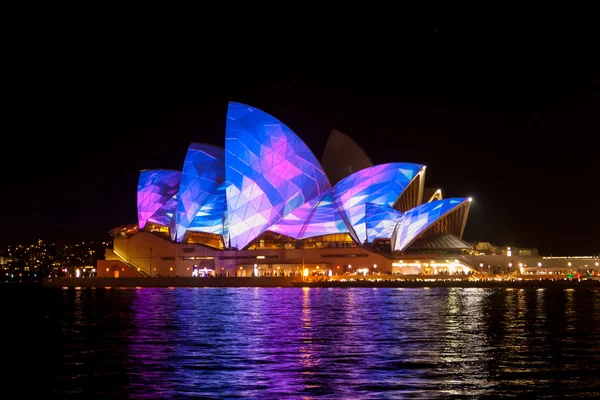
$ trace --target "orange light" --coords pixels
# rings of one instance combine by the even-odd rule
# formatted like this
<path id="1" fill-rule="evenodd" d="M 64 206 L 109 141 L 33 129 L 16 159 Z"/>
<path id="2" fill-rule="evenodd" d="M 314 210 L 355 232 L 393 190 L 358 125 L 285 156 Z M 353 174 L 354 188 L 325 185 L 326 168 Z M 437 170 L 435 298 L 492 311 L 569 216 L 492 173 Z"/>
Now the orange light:
<path id="1" fill-rule="evenodd" d="M 173 271 L 173 269 L 174 268 L 170 267 L 170 271 Z"/>
<path id="2" fill-rule="evenodd" d="M 106 268 L 107 273 L 109 270 L 109 268 Z"/>

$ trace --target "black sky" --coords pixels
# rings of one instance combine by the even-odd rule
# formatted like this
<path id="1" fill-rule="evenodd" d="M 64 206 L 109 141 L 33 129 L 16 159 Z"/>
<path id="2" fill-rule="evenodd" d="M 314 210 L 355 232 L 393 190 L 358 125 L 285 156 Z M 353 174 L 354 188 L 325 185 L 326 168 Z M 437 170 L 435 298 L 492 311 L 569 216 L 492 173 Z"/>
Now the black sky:
<path id="1" fill-rule="evenodd" d="M 332 53 L 299 51 L 292 57 L 255 52 L 252 57 L 230 52 L 219 53 L 200 47 L 183 59 L 175 56 L 172 48 L 150 46 L 130 47 L 130 40 L 114 46 L 90 46 L 74 51 L 40 42 L 34 55 L 20 49 L 5 98 L 10 101 L 8 130 L 2 136 L 3 191 L 0 201 L 0 244 L 17 243 L 35 238 L 80 237 L 102 234 L 116 226 L 136 221 L 136 184 L 140 169 L 161 168 L 180 169 L 189 142 L 202 142 L 223 146 L 226 108 L 229 100 L 251 104 L 280 119 L 299 135 L 320 159 L 329 132 L 333 127 L 353 137 L 376 163 L 403 161 L 427 164 L 427 187 L 442 187 L 445 196 L 472 196 L 474 200 L 464 239 L 471 241 L 490 241 L 497 244 L 539 248 L 542 253 L 559 255 L 600 253 L 600 238 L 598 133 L 600 129 L 600 59 L 598 48 L 575 46 L 571 43 L 540 43 L 526 35 L 514 35 L 499 45 L 486 44 L 485 38 L 457 45 L 466 32 L 426 26 L 420 41 L 408 46 Z"/>

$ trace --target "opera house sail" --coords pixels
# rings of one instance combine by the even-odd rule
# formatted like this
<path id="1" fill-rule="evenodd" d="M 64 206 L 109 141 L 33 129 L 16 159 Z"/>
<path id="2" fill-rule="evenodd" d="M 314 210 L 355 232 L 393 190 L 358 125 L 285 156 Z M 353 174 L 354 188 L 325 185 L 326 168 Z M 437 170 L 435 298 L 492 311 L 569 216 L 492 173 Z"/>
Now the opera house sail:
<path id="1" fill-rule="evenodd" d="M 396 162 L 376 165 L 351 138 L 334 129 L 325 148 L 322 165 L 305 143 L 286 125 L 274 117 L 252 106 L 229 102 L 225 126 L 224 148 L 198 143 L 191 143 L 179 171 L 160 169 L 143 170 L 139 175 L 137 197 L 138 224 L 115 232 L 149 232 L 173 244 L 200 245 L 214 252 L 241 251 L 267 248 L 270 241 L 284 241 L 288 250 L 305 248 L 307 242 L 323 248 L 325 243 L 343 242 L 343 246 L 372 251 L 375 244 L 386 242 L 388 257 L 404 252 L 416 240 L 426 235 L 451 234 L 461 238 L 469 209 L 469 198 L 442 198 L 441 191 L 424 188 L 426 166 L 419 164 Z M 180 256 L 163 258 L 171 261 L 190 257 Z M 127 262 L 137 265 L 132 255 Z M 127 253 L 124 247 L 114 252 Z M 151 274 L 152 265 L 137 270 L 148 268 Z"/>

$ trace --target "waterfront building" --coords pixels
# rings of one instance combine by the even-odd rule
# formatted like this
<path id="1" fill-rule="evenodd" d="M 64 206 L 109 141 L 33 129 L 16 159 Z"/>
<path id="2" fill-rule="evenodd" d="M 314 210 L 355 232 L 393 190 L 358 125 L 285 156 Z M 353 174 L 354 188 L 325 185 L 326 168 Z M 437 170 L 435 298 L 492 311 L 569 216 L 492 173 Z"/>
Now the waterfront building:
<path id="1" fill-rule="evenodd" d="M 224 149 L 200 143 L 191 143 L 180 170 L 149 169 L 141 171 L 138 182 L 137 199 L 138 222 L 111 230 L 113 249 L 106 249 L 106 259 L 97 263 L 98 276 L 324 276 L 340 276 L 346 274 L 396 273 L 465 274 L 480 269 L 480 262 L 474 258 L 473 246 L 462 240 L 471 202 L 470 198 L 443 198 L 441 189 L 425 187 L 426 165 L 401 162 L 374 165 L 368 156 L 351 138 L 336 130 L 329 137 L 321 164 L 301 139 L 281 121 L 259 109 L 230 101 L 227 112 Z"/>

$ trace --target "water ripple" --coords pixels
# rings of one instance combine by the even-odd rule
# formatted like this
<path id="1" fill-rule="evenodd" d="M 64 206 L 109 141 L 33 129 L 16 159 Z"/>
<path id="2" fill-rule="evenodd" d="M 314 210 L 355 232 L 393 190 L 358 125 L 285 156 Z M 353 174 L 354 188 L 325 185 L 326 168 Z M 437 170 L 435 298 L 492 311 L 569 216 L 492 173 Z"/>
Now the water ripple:
<path id="1" fill-rule="evenodd" d="M 419 288 L 410 289 L 324 288 L 302 289 L 234 288 L 177 288 L 171 289 L 104 290 L 66 290 L 52 296 L 55 322 L 44 325 L 45 335 L 56 338 L 57 351 L 46 355 L 45 365 L 51 365 L 48 392 L 67 395 L 141 398 L 329 398 L 333 399 L 440 398 L 466 398 L 494 396 L 515 396 L 554 398 L 600 396 L 600 382 L 597 378 L 600 364 L 600 292 L 593 289 L 574 290 Z"/>

